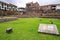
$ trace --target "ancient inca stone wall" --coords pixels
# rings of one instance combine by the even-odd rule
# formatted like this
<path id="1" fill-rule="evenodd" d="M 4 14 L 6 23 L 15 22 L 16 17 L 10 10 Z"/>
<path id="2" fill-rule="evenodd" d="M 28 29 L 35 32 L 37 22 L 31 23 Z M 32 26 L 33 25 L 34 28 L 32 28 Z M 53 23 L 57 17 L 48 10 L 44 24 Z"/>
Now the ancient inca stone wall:
<path id="1" fill-rule="evenodd" d="M 4 18 L 0 18 L 0 22 L 4 22 L 9 21 L 17 20 L 19 18 L 15 17 L 8 17 Z"/>

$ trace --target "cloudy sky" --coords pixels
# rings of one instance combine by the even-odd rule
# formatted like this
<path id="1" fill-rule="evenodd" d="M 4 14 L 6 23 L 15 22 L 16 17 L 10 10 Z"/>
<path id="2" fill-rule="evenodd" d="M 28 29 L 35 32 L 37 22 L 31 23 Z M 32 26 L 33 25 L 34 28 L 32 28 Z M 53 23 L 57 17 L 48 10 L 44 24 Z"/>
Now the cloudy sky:
<path id="1" fill-rule="evenodd" d="M 60 4 L 60 0 L 0 0 L 1 1 L 9 3 L 11 3 L 18 6 L 19 7 L 25 7 L 26 3 L 33 2 L 37 2 L 41 5 L 45 5 L 52 4 Z"/>

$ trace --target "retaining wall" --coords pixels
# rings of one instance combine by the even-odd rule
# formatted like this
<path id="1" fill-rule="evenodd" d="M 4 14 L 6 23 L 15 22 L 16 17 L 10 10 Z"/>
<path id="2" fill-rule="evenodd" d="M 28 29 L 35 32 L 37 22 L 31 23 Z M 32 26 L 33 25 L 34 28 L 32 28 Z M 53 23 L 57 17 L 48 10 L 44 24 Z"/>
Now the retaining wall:
<path id="1" fill-rule="evenodd" d="M 4 18 L 0 18 L 0 22 L 4 22 L 9 21 L 17 20 L 19 18 L 15 17 L 8 17 Z"/>

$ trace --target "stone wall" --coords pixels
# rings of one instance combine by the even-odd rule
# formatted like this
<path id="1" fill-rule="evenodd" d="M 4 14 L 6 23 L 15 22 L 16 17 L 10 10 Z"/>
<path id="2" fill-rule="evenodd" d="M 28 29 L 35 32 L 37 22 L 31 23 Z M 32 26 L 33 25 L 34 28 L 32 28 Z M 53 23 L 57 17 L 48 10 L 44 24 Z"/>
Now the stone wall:
<path id="1" fill-rule="evenodd" d="M 7 16 L 12 15 L 16 15 L 20 12 L 14 11 L 8 11 L 0 10 L 0 16 Z"/>
<path id="2" fill-rule="evenodd" d="M 60 12 L 53 12 L 53 13 L 41 14 L 43 15 L 39 17 L 48 18 L 60 18 Z"/>
<path id="3" fill-rule="evenodd" d="M 30 11 L 23 13 L 23 12 L 18 15 L 16 15 L 16 17 L 21 18 L 41 18 L 39 17 L 48 18 L 60 18 L 60 12 L 56 12 L 48 13 L 44 13 L 33 11 L 31 12 Z"/>
<path id="4" fill-rule="evenodd" d="M 22 11 L 19 15 L 16 15 L 16 17 L 25 18 L 35 18 L 33 17 L 37 18 L 42 14 L 39 13 L 34 11 L 32 12 L 27 12 L 23 13 Z"/>
<path id="5" fill-rule="evenodd" d="M 9 21 L 17 20 L 19 18 L 15 17 L 8 17 L 4 18 L 0 18 L 0 22 L 4 22 Z"/>

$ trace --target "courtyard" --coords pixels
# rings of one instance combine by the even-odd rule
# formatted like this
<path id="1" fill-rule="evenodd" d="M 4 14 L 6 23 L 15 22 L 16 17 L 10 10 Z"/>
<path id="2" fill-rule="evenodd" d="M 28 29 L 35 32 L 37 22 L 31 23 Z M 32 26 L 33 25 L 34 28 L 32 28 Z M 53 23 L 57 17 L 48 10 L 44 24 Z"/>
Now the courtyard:
<path id="1" fill-rule="evenodd" d="M 39 24 L 50 24 L 49 19 L 51 19 L 52 20 L 55 25 L 56 23 L 59 33 L 60 31 L 60 19 L 48 18 L 19 18 L 18 20 L 5 22 L 0 23 L 0 40 L 60 40 L 60 36 L 52 35 L 46 34 L 38 33 L 38 30 Z M 13 29 L 13 32 L 9 34 L 7 33 L 6 32 L 6 28 L 7 28 L 10 27 Z"/>

